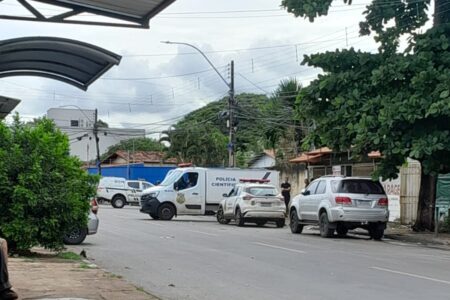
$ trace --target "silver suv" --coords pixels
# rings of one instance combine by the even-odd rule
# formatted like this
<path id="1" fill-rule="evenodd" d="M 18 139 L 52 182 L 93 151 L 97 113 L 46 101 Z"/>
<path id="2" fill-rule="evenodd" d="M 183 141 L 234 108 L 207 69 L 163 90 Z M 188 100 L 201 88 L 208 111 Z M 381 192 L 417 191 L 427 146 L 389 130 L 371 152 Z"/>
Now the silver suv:
<path id="1" fill-rule="evenodd" d="M 292 233 L 301 233 L 304 225 L 315 224 L 319 224 L 321 237 L 333 237 L 335 230 L 339 236 L 345 236 L 350 229 L 361 228 L 368 230 L 370 237 L 376 240 L 380 240 L 383 236 L 389 216 L 388 203 L 388 199 L 384 190 L 380 183 L 369 178 L 357 177 L 324 176 L 315 180 L 300 194 L 293 198 L 289 207 L 290 217 L 290 226 Z"/>

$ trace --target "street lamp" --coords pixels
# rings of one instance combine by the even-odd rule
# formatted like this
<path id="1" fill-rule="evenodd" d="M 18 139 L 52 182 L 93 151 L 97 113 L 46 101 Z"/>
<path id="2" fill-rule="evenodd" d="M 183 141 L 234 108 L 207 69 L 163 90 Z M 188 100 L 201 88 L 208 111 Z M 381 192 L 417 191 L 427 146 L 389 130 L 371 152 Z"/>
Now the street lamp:
<path id="1" fill-rule="evenodd" d="M 229 155 L 229 167 L 235 167 L 234 148 L 233 142 L 234 138 L 233 119 L 234 97 L 235 97 L 234 84 L 234 61 L 231 61 L 231 80 L 232 81 L 228 82 L 217 69 L 207 56 L 200 49 L 193 45 L 188 43 L 180 42 L 165 41 L 161 41 L 161 43 L 170 44 L 184 45 L 190 47 L 194 49 L 202 55 L 209 64 L 219 76 L 229 89 L 229 100 L 228 105 L 229 125 L 228 123 L 229 131 L 229 143 L 227 148 Z"/>

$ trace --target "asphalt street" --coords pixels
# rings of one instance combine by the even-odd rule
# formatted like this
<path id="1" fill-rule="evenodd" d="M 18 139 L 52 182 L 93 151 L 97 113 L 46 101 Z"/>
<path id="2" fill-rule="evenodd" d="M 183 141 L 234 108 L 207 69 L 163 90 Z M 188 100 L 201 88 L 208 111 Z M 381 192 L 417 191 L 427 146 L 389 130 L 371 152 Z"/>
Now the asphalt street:
<path id="1" fill-rule="evenodd" d="M 101 267 L 123 277 L 132 283 L 163 299 L 196 299 L 200 300 L 243 299 L 366 299 L 450 299 L 450 252 L 390 240 L 374 241 L 363 235 L 351 235 L 346 238 L 322 239 L 315 230 L 307 230 L 305 234 L 293 235 L 287 226 L 279 230 L 272 223 L 261 228 L 250 224 L 245 227 L 238 227 L 233 224 L 221 225 L 213 217 L 199 216 L 179 217 L 171 221 L 154 221 L 147 215 L 140 213 L 137 207 L 126 207 L 122 209 L 114 209 L 108 206 L 101 206 L 99 211 L 100 225 L 98 234 L 88 237 L 82 246 L 75 247 L 75 252 L 84 248 L 90 258 Z"/>

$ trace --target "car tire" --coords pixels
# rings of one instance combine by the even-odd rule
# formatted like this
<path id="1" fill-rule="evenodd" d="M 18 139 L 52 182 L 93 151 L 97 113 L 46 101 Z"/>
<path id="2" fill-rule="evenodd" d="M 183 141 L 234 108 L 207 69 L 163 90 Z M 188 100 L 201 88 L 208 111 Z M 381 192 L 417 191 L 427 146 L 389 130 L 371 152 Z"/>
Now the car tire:
<path id="1" fill-rule="evenodd" d="M 320 235 L 325 238 L 328 238 L 333 237 L 334 233 L 334 229 L 330 228 L 330 224 L 328 218 L 328 216 L 326 212 L 323 212 L 320 216 L 319 221 Z"/>
<path id="2" fill-rule="evenodd" d="M 112 199 L 111 204 L 114 208 L 123 208 L 125 206 L 126 202 L 126 201 L 125 197 L 121 195 L 117 195 Z"/>
<path id="3" fill-rule="evenodd" d="M 175 209 L 172 204 L 164 203 L 158 207 L 158 215 L 159 219 L 166 221 L 168 221 L 172 219 L 174 217 L 175 213 Z"/>
<path id="4" fill-rule="evenodd" d="M 264 220 L 260 220 L 255 222 L 258 227 L 262 227 L 268 222 Z"/>
<path id="5" fill-rule="evenodd" d="M 377 241 L 380 241 L 384 235 L 384 226 L 378 224 L 374 224 L 369 227 L 369 236 L 373 239 Z"/>
<path id="6" fill-rule="evenodd" d="M 78 228 L 73 230 L 72 231 L 64 236 L 63 240 L 64 244 L 69 245 L 78 245 L 82 243 L 85 239 L 87 235 L 87 228 L 81 229 Z"/>
<path id="7" fill-rule="evenodd" d="M 236 225 L 240 227 L 244 226 L 245 222 L 245 221 L 240 209 L 238 207 L 235 214 L 235 217 Z"/>
<path id="8" fill-rule="evenodd" d="M 228 224 L 230 221 L 230 219 L 226 219 L 224 215 L 224 212 L 222 207 L 219 207 L 219 209 L 216 214 L 216 218 L 219 223 L 222 224 Z"/>
<path id="9" fill-rule="evenodd" d="M 290 215 L 290 228 L 292 233 L 297 234 L 298 234 L 302 233 L 303 227 L 302 223 L 301 225 L 296 210 L 293 210 Z"/>
<path id="10" fill-rule="evenodd" d="M 152 219 L 157 220 L 159 220 L 159 216 L 157 214 L 149 213 L 149 215 Z"/>
<path id="11" fill-rule="evenodd" d="M 340 237 L 344 237 L 346 236 L 348 232 L 348 228 L 347 228 L 343 225 L 338 225 L 336 229 L 337 235 Z"/>
<path id="12" fill-rule="evenodd" d="M 283 228 L 285 225 L 285 219 L 283 218 L 284 219 L 280 219 L 276 221 L 276 224 L 277 228 Z"/>

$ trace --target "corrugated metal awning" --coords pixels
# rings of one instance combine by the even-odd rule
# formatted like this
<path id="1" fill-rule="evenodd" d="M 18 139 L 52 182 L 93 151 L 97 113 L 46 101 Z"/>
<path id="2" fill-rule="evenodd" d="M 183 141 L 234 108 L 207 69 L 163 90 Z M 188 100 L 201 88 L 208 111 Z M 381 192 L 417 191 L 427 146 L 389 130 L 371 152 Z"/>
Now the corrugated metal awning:
<path id="1" fill-rule="evenodd" d="M 17 76 L 37 76 L 55 79 L 75 86 L 81 89 L 85 90 L 97 79 L 113 66 L 119 64 L 121 56 L 92 45 L 74 40 L 50 37 L 27 37 L 0 41 L 0 77 Z"/>
<path id="2" fill-rule="evenodd" d="M 132 1 L 126 0 L 34 0 L 34 1 L 69 9 L 69 11 L 51 16 L 44 15 L 30 0 L 16 0 L 32 13 L 34 17 L 14 16 L 10 16 L 0 15 L 0 18 L 7 19 L 52 22 L 94 25 L 101 25 L 125 27 L 130 27 L 149 28 L 149 22 L 151 18 L 155 16 L 176 0 L 136 0 Z M 92 21 L 69 19 L 83 13 L 88 13 L 120 20 L 126 22 L 106 22 Z"/>

